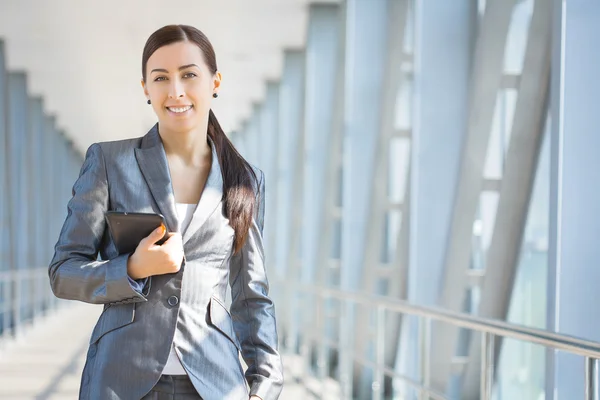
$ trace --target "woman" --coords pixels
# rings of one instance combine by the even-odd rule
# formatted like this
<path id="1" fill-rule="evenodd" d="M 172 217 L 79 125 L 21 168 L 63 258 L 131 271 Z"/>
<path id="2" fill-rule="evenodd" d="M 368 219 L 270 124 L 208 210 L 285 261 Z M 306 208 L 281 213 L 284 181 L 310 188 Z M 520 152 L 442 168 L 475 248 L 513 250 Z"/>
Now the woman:
<path id="1" fill-rule="evenodd" d="M 79 399 L 206 399 L 277 399 L 283 384 L 281 360 L 277 350 L 277 337 L 273 304 L 269 297 L 262 242 L 264 207 L 264 178 L 261 171 L 250 166 L 239 154 L 225 135 L 210 108 L 221 82 L 212 45 L 203 33 L 189 25 L 164 26 L 150 36 L 144 48 L 142 62 L 142 88 L 158 119 L 157 125 L 141 138 L 93 144 L 88 150 L 68 208 L 68 213 L 48 271 L 52 288 L 57 297 L 105 305 L 92 334 L 79 392 Z M 142 240 L 133 254 L 119 255 L 106 229 L 104 214 L 109 210 L 164 214 L 170 238 L 161 246 L 155 244 L 164 234 L 163 226 Z M 224 304 L 228 282 L 231 287 L 231 315 Z M 244 377 L 238 355 L 240 351 L 248 367 Z"/>

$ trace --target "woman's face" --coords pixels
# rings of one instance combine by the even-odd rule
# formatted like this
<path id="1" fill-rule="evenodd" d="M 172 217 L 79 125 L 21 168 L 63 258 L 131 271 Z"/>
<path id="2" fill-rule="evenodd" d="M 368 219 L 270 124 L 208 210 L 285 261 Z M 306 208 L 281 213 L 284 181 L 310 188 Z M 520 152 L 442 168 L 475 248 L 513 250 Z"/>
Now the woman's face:
<path id="1" fill-rule="evenodd" d="M 218 72 L 213 75 L 209 70 L 204 61 L 201 49 L 192 42 L 177 42 L 160 48 L 153 53 L 147 62 L 146 71 L 146 82 L 141 81 L 146 97 L 151 100 L 152 106 L 159 120 L 160 126 L 176 132 L 183 132 L 192 130 L 205 120 L 211 107 L 212 96 L 220 85 L 221 76 Z"/>

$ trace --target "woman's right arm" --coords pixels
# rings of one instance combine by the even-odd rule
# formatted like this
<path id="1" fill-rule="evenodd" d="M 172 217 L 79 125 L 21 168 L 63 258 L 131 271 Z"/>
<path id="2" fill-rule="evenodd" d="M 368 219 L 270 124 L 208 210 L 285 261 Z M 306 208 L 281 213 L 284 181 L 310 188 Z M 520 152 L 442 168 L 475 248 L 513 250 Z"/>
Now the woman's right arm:
<path id="1" fill-rule="evenodd" d="M 147 301 L 145 295 L 135 290 L 132 286 L 127 270 L 129 255 L 121 255 L 109 261 L 98 261 L 97 257 L 105 228 L 105 213 L 108 209 L 109 196 L 106 169 L 103 153 L 100 144 L 93 144 L 88 150 L 79 177 L 73 187 L 73 196 L 68 204 L 68 213 L 55 248 L 54 256 L 49 266 L 49 276 L 52 289 L 56 297 L 98 304 L 121 304 Z M 144 289 L 147 295 L 148 283 Z"/>

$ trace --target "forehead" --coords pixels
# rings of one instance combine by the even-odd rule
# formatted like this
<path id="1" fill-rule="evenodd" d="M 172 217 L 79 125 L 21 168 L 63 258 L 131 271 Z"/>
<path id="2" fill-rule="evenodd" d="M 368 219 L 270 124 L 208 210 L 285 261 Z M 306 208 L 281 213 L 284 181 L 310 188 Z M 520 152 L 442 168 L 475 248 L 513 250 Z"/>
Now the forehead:
<path id="1" fill-rule="evenodd" d="M 159 48 L 148 58 L 147 71 L 151 71 L 156 68 L 166 69 L 169 71 L 175 71 L 182 65 L 196 64 L 201 68 L 205 69 L 206 67 L 201 49 L 193 43 L 189 42 L 176 42 Z"/>

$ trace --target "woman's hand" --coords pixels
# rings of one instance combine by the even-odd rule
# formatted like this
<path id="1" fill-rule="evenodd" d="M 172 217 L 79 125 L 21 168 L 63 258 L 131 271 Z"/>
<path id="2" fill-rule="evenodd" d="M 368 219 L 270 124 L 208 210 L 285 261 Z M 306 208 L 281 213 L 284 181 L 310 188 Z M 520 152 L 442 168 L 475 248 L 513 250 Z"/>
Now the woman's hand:
<path id="1" fill-rule="evenodd" d="M 178 272 L 182 263 L 184 254 L 181 234 L 177 233 L 169 233 L 167 241 L 160 245 L 155 244 L 164 236 L 165 226 L 163 224 L 140 242 L 135 251 L 129 258 L 127 266 L 128 275 L 133 279 L 142 279 L 154 275 L 159 275 Z"/>

